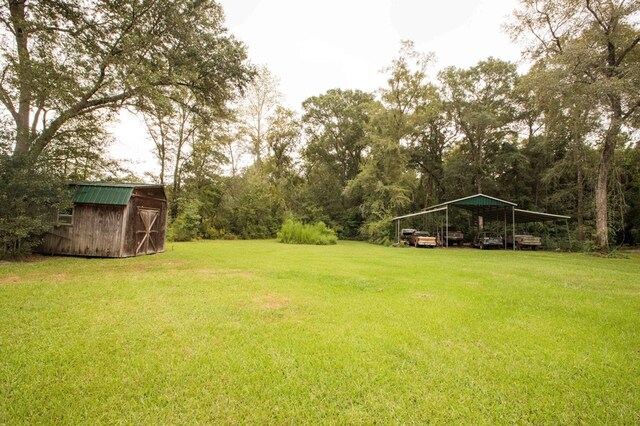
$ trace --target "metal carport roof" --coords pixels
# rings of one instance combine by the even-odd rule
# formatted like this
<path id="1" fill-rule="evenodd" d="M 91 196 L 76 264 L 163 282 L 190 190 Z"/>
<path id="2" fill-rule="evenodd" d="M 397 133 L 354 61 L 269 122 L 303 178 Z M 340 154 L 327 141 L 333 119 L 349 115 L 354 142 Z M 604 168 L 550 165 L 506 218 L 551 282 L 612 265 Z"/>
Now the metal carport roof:
<path id="1" fill-rule="evenodd" d="M 440 207 L 451 205 L 464 208 L 471 207 L 508 207 L 515 206 L 518 204 L 480 193 L 478 194 L 454 200 L 432 206 L 427 208 L 429 210 Z"/>
<path id="2" fill-rule="evenodd" d="M 568 220 L 572 218 L 569 216 L 553 214 L 525 210 L 516 208 L 514 211 L 514 216 L 515 222 L 520 224 L 524 223 L 543 222 L 561 220 Z M 493 211 L 489 211 L 484 213 L 484 220 L 489 221 L 502 220 L 503 217 L 498 214 L 503 212 Z"/>
<path id="3" fill-rule="evenodd" d="M 511 215 L 513 210 L 514 219 L 516 223 L 542 222 L 560 220 L 568 220 L 572 218 L 569 216 L 537 212 L 515 208 L 518 204 L 480 193 L 474 195 L 442 203 L 428 207 L 420 212 L 394 217 L 393 221 L 406 218 L 433 213 L 444 210 L 450 206 L 454 206 L 482 215 L 485 221 L 503 220 L 505 214 Z"/>

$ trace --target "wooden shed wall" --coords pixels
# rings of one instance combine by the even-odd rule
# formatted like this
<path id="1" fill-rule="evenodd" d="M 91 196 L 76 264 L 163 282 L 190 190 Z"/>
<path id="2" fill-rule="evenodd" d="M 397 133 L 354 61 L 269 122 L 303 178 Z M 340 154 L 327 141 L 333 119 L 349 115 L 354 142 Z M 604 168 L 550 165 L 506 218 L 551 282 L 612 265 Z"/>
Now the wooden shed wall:
<path id="1" fill-rule="evenodd" d="M 145 254 L 157 253 L 165 251 L 165 246 L 167 219 L 167 201 L 163 190 L 151 189 L 136 189 L 133 194 L 129 203 L 126 214 L 126 223 L 123 234 L 124 238 L 122 252 L 122 256 L 133 256 Z M 158 215 L 153 224 L 150 236 L 154 242 L 145 245 L 148 249 L 146 252 L 138 249 L 145 235 L 145 225 L 140 214 L 141 209 L 153 210 L 157 210 Z"/>
<path id="2" fill-rule="evenodd" d="M 39 251 L 49 254 L 76 255 L 98 257 L 122 257 L 122 235 L 123 221 L 126 206 L 114 205 L 75 204 L 73 214 L 73 224 L 57 226 L 45 236 Z"/>

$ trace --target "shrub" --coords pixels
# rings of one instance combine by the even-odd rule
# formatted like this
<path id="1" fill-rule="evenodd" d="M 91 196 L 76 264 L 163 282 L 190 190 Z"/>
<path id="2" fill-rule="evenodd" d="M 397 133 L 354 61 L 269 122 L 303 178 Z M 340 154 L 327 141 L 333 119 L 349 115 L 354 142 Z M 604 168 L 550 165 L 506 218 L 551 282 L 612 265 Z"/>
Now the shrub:
<path id="1" fill-rule="evenodd" d="M 367 222 L 361 226 L 361 235 L 368 241 L 372 243 L 388 246 L 393 245 L 392 223 L 390 219 L 382 219 L 377 221 L 371 221 Z"/>
<path id="2" fill-rule="evenodd" d="M 194 200 L 188 202 L 182 211 L 174 221 L 169 229 L 167 237 L 172 241 L 190 241 L 199 237 L 200 235 L 201 217 L 199 213 L 200 202 Z"/>
<path id="3" fill-rule="evenodd" d="M 318 222 L 313 224 L 304 224 L 300 222 L 289 219 L 282 226 L 277 235 L 278 240 L 283 243 L 294 244 L 311 244 L 322 245 L 337 244 L 337 239 L 335 232 L 322 222 Z"/>
<path id="4" fill-rule="evenodd" d="M 58 211 L 71 207 L 70 196 L 63 182 L 37 168 L 27 164 L 4 157 L 0 155 L 0 259 L 7 258 L 17 258 L 27 255 L 40 244 L 42 235 L 53 227 L 56 221 Z"/>

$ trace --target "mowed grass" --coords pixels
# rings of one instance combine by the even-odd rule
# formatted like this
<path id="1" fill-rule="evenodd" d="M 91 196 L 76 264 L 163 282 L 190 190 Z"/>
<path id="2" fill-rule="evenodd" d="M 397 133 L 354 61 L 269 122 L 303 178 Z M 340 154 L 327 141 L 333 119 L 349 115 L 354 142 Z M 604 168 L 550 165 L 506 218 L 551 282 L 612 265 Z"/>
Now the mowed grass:
<path id="1" fill-rule="evenodd" d="M 127 259 L 46 258 L 36 262 L 0 265 L 0 423 L 85 423 L 184 424 L 207 423 L 369 424 L 374 423 L 601 423 L 634 424 L 640 423 L 640 256 L 606 260 L 578 254 L 444 249 L 395 249 L 344 241 L 335 246 L 296 246 L 267 241 L 217 241 L 169 244 L 165 254 Z"/>

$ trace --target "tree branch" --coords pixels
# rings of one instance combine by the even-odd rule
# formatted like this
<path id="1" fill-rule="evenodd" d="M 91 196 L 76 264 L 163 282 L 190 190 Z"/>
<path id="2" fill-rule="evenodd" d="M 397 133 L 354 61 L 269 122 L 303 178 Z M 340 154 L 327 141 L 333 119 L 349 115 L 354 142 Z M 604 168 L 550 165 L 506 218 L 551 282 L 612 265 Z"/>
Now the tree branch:
<path id="1" fill-rule="evenodd" d="M 593 8 L 591 4 L 591 0 L 586 0 L 586 6 L 587 10 L 591 13 L 603 30 L 607 36 L 610 32 L 610 28 L 606 23 L 605 24 L 601 18 Z"/>
<path id="2" fill-rule="evenodd" d="M 44 106 L 44 99 L 40 99 L 39 103 L 38 101 L 38 106 L 33 118 L 31 129 L 30 133 L 32 138 L 35 138 L 39 117 L 43 110 Z"/>
<path id="3" fill-rule="evenodd" d="M 559 51 L 561 54 L 563 51 L 563 47 L 561 43 L 560 38 L 556 34 L 556 30 L 554 30 L 550 15 L 546 11 L 540 10 L 538 5 L 538 1 L 536 0 L 535 5 L 536 12 L 543 16 L 553 40 Z"/>
<path id="4" fill-rule="evenodd" d="M 527 27 L 528 27 L 530 31 L 534 36 L 544 47 L 545 51 L 550 49 L 549 48 L 548 43 L 540 36 L 537 33 L 531 23 L 531 22 L 528 21 L 527 23 Z"/>
<path id="5" fill-rule="evenodd" d="M 136 94 L 136 90 L 132 89 L 121 93 L 117 95 L 109 96 L 90 101 L 82 99 L 70 108 L 63 112 L 46 127 L 38 137 L 34 140 L 29 153 L 32 158 L 37 158 L 51 140 L 56 134 L 59 129 L 69 120 L 78 116 L 92 112 L 99 109 L 108 107 L 120 101 L 123 101 L 132 97 Z"/>
<path id="6" fill-rule="evenodd" d="M 640 36 L 635 38 L 630 45 L 622 51 L 615 63 L 616 66 L 619 66 L 626 56 L 628 54 L 640 43 Z"/>
<path id="7" fill-rule="evenodd" d="M 627 112 L 622 116 L 622 120 L 625 120 L 631 116 L 634 112 L 640 108 L 640 100 L 638 100 L 635 104 L 631 106 Z"/>
<path id="8" fill-rule="evenodd" d="M 2 82 L 0 82 L 0 100 L 10 113 L 16 122 L 20 119 L 19 118 L 18 114 L 12 102 L 9 94 L 6 90 L 2 85 Z M 4 81 L 4 74 L 2 79 Z"/>
<path id="9" fill-rule="evenodd" d="M 43 126 L 43 130 L 38 136 L 34 136 L 38 117 L 42 110 L 44 103 L 43 101 L 37 110 L 32 127 L 32 143 L 29 149 L 29 153 L 33 158 L 37 158 L 61 127 L 69 120 L 81 115 L 87 114 L 102 108 L 108 107 L 119 102 L 124 101 L 134 96 L 137 91 L 134 89 L 126 90 L 118 95 L 108 96 L 96 99 L 90 100 L 102 87 L 106 76 L 106 72 L 112 58 L 118 55 L 121 51 L 118 46 L 122 43 L 123 39 L 132 31 L 139 19 L 151 9 L 150 5 L 139 14 L 134 12 L 128 24 L 124 27 L 119 35 L 111 44 L 98 69 L 98 74 L 94 82 L 80 97 L 78 101 L 63 112 L 47 126 Z M 19 114 L 15 115 L 19 118 Z"/>

